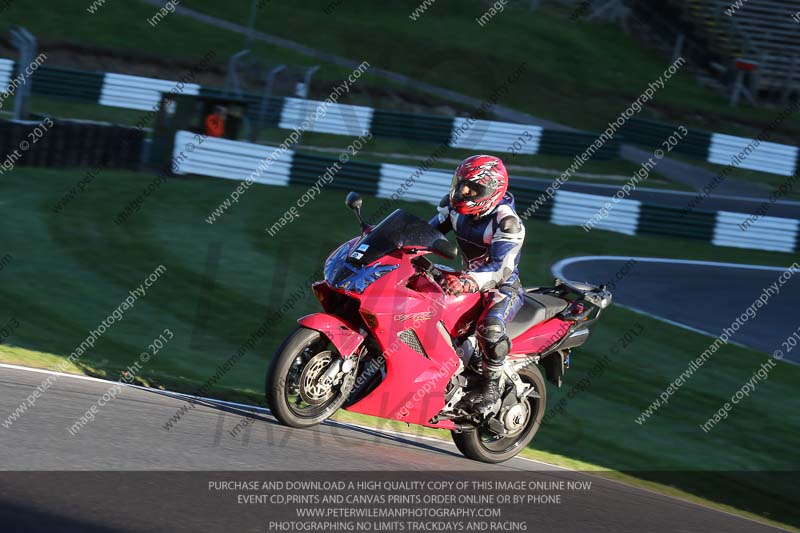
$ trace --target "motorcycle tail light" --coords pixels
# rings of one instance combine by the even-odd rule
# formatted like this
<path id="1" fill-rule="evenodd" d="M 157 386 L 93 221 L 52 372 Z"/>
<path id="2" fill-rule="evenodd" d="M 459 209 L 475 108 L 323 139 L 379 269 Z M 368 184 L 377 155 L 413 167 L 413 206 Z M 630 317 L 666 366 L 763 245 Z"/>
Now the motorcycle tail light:
<path id="1" fill-rule="evenodd" d="M 377 317 L 373 314 L 367 311 L 361 310 L 360 314 L 369 328 L 373 329 L 377 328 L 378 324 Z"/>

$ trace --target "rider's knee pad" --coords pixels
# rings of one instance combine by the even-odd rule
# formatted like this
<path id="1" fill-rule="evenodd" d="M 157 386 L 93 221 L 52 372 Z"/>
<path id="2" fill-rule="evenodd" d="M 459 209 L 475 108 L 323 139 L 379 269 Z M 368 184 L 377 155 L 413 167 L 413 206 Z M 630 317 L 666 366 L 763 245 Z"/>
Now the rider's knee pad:
<path id="1" fill-rule="evenodd" d="M 500 340 L 494 343 L 487 343 L 484 352 L 490 363 L 501 364 L 510 351 L 511 343 L 507 336 L 503 336 Z"/>
<path id="2" fill-rule="evenodd" d="M 505 336 L 505 324 L 501 319 L 491 316 L 486 316 L 477 324 L 477 335 L 479 339 L 488 343 L 495 343 Z"/>
<path id="3" fill-rule="evenodd" d="M 481 342 L 484 354 L 490 362 L 501 363 L 508 354 L 511 346 L 510 341 L 506 334 L 504 322 L 498 318 L 492 317 L 486 317 L 478 327 L 478 338 Z"/>

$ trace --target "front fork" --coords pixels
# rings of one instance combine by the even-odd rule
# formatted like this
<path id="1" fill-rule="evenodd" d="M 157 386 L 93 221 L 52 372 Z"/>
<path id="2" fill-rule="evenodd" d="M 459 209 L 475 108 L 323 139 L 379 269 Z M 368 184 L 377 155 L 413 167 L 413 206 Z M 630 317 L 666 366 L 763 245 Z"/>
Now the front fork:
<path id="1" fill-rule="evenodd" d="M 349 374 L 355 370 L 358 363 L 359 356 L 362 352 L 365 339 L 364 334 L 353 330 L 349 325 L 337 316 L 326 313 L 316 313 L 299 318 L 297 323 L 302 327 L 317 331 L 326 337 L 335 347 L 340 357 L 334 357 L 331 364 L 318 379 L 318 385 L 328 388 L 344 382 Z"/>
<path id="2" fill-rule="evenodd" d="M 320 384 L 326 387 L 331 386 L 341 381 L 347 375 L 353 371 L 358 361 L 358 357 L 349 357 L 346 359 L 338 358 L 333 360 L 333 361 L 320 378 Z"/>

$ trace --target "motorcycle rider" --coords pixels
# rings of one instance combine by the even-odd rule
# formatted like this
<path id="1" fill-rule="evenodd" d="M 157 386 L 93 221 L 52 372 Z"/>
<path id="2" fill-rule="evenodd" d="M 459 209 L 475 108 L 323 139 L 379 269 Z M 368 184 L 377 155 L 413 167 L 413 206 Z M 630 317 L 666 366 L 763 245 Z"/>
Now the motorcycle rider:
<path id="1" fill-rule="evenodd" d="M 443 233 L 453 230 L 464 257 L 465 269 L 462 273 L 446 272 L 440 283 L 447 294 L 479 291 L 484 294 L 484 308 L 476 324 L 476 333 L 482 356 L 483 380 L 479 387 L 465 398 L 478 413 L 490 409 L 500 398 L 501 392 L 499 384 L 505 358 L 511 347 L 511 342 L 506 333 L 506 323 L 514 317 L 522 305 L 522 289 L 518 273 L 518 264 L 525 233 L 524 227 L 515 209 L 513 196 L 508 191 L 508 174 L 500 158 L 488 155 L 476 155 L 463 160 L 456 169 L 450 188 L 450 192 L 440 203 L 437 215 L 429 223 Z"/>

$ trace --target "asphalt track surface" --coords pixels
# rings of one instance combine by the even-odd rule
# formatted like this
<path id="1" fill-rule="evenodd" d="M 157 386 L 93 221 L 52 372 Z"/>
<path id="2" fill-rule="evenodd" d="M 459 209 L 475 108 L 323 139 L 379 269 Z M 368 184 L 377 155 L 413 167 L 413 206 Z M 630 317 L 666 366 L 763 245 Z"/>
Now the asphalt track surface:
<path id="1" fill-rule="evenodd" d="M 778 531 L 772 527 L 684 501 L 539 462 L 517 458 L 500 465 L 488 465 L 463 459 L 451 443 L 331 422 L 307 431 L 281 427 L 266 410 L 206 400 L 168 432 L 161 426 L 185 402 L 181 395 L 128 386 L 99 412 L 94 420 L 73 436 L 67 430 L 111 385 L 105 381 L 61 375 L 25 414 L 8 428 L 1 427 L 0 464 L 5 471 L 0 477 L 0 523 L 4 531 L 215 531 L 219 530 L 266 531 L 266 518 L 257 506 L 244 508 L 208 491 L 204 485 L 222 471 L 266 480 L 290 471 L 305 472 L 306 480 L 325 475 L 327 471 L 351 471 L 350 476 L 367 475 L 369 471 L 405 471 L 447 480 L 492 473 L 550 480 L 592 480 L 589 491 L 567 493 L 559 507 L 529 505 L 504 516 L 536 524 L 529 531 Z M 6 365 L 0 366 L 0 412 L 5 417 L 50 374 Z M 252 423 L 247 430 L 233 438 L 229 433 L 246 416 Z M 185 477 L 201 475 L 200 480 Z"/>
<path id="2" fill-rule="evenodd" d="M 703 332 L 715 338 L 726 328 L 731 329 L 732 324 L 762 293 L 765 288 L 777 282 L 786 267 L 770 267 L 669 259 L 639 258 L 627 268 L 623 266 L 632 258 L 615 256 L 585 256 L 565 259 L 555 264 L 552 269 L 555 276 L 576 281 L 608 284 L 616 303 L 695 331 Z M 800 300 L 800 273 L 796 273 L 784 284 L 779 286 L 779 292 L 769 298 L 767 305 L 757 310 L 754 318 L 748 318 L 730 338 L 731 342 L 750 347 L 769 354 L 782 349 L 784 360 L 800 364 L 800 346 L 789 351 L 782 344 L 800 325 L 800 313 L 796 305 Z"/>

